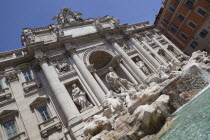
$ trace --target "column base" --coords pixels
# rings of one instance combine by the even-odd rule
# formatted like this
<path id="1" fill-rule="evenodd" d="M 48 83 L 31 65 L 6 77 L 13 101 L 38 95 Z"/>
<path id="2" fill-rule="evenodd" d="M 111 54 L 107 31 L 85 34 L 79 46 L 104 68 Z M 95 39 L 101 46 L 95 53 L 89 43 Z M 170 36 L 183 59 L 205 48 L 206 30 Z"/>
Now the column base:
<path id="1" fill-rule="evenodd" d="M 68 121 L 68 127 L 71 127 L 69 128 L 73 127 L 78 124 L 82 122 L 83 122 L 83 120 L 81 116 L 77 116 L 73 118 Z"/>

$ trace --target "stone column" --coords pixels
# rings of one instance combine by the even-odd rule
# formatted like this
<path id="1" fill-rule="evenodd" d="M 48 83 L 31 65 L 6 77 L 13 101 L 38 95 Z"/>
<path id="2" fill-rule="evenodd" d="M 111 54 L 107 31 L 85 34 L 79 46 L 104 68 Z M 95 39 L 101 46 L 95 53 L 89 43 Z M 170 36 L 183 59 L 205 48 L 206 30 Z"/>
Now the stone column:
<path id="1" fill-rule="evenodd" d="M 91 89 L 98 99 L 100 103 L 104 103 L 103 102 L 105 98 L 105 94 L 104 92 L 98 84 L 92 75 L 86 67 L 86 66 L 76 53 L 72 52 L 71 53 L 71 58 L 72 58 L 74 62 L 81 74 L 88 84 Z"/>
<path id="2" fill-rule="evenodd" d="M 176 50 L 181 54 L 183 54 L 183 52 L 171 42 L 168 38 L 163 35 L 161 35 L 162 38 L 166 40 L 166 41 L 170 43 L 170 46 L 171 44 L 174 48 Z"/>
<path id="3" fill-rule="evenodd" d="M 134 78 L 139 82 L 137 83 L 141 83 L 141 80 L 139 78 L 131 69 L 124 61 L 121 62 L 125 68 L 130 72 L 128 73 L 131 73 Z"/>
<path id="4" fill-rule="evenodd" d="M 139 78 L 142 82 L 148 77 L 142 72 L 144 71 L 141 71 L 138 67 L 133 61 L 122 49 L 116 42 L 111 42 L 111 43 L 114 48 L 120 55 L 125 62 L 132 70 Z"/>
<path id="5" fill-rule="evenodd" d="M 146 58 L 147 58 L 152 65 L 156 68 L 158 68 L 160 65 L 160 63 L 154 58 L 153 57 L 150 53 L 143 48 L 144 47 L 140 45 L 137 40 L 132 37 L 131 36 L 130 41 L 133 45 L 134 43 L 134 45 L 139 52 Z"/>
<path id="6" fill-rule="evenodd" d="M 172 54 L 172 53 L 168 51 L 168 49 L 164 46 L 154 37 L 151 39 L 155 40 L 153 41 L 158 44 L 168 55 L 178 62 L 180 61 L 173 55 L 175 54 Z"/>
<path id="7" fill-rule="evenodd" d="M 140 41 L 154 54 L 157 58 L 158 59 L 162 62 L 160 63 L 167 65 L 167 61 L 158 54 L 157 51 L 152 48 L 147 42 L 148 41 Z"/>
<path id="8" fill-rule="evenodd" d="M 101 79 L 95 71 L 92 73 L 94 77 L 100 86 L 106 94 L 109 92 L 108 88 L 107 88 Z"/>
<path id="9" fill-rule="evenodd" d="M 126 75 L 133 84 L 138 84 L 138 83 L 135 79 L 130 73 L 123 65 L 121 62 L 118 62 L 118 65 Z"/>
<path id="10" fill-rule="evenodd" d="M 42 69 L 48 82 L 51 89 L 52 89 L 53 93 L 57 100 L 59 104 L 59 105 L 64 113 L 64 114 L 68 121 L 68 126 L 72 126 L 73 125 L 79 121 L 81 121 L 80 114 L 78 110 L 70 96 L 67 90 L 63 84 L 62 84 L 58 78 L 57 74 L 54 68 L 47 63 L 46 58 L 43 53 L 44 52 L 38 51 L 35 52 L 35 57 L 37 61 Z"/>

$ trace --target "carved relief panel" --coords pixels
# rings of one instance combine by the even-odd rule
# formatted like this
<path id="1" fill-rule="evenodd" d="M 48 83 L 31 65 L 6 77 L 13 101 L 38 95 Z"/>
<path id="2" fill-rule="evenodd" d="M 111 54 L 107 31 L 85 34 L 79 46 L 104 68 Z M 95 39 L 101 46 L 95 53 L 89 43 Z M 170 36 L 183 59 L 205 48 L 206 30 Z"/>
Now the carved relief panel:
<path id="1" fill-rule="evenodd" d="M 55 68 L 57 72 L 57 73 L 62 74 L 60 73 L 65 73 L 69 71 L 72 71 L 73 69 L 72 65 L 70 63 L 67 59 L 62 58 L 62 59 L 55 60 L 52 62 L 54 67 L 55 67 Z"/>

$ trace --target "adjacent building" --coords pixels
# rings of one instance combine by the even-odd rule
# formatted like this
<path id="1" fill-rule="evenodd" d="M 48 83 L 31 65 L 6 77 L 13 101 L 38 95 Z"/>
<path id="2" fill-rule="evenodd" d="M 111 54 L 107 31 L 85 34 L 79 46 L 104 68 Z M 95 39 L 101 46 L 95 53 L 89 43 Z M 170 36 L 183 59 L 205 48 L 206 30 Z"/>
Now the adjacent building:
<path id="1" fill-rule="evenodd" d="M 23 28 L 21 39 L 24 48 L 7 52 L 0 53 L 0 140 L 14 140 L 18 139 L 23 140 L 67 140 L 82 139 L 84 124 L 90 117 L 103 111 L 103 103 L 106 95 L 111 89 L 115 92 L 119 92 L 113 86 L 106 77 L 111 67 L 118 76 L 130 81 L 133 85 L 147 84 L 151 76 L 157 75 L 159 66 L 167 66 L 170 61 L 174 60 L 179 63 L 183 60 L 185 56 L 182 51 L 178 48 L 160 32 L 147 22 L 143 22 L 129 25 L 125 24 L 120 24 L 118 20 L 110 16 L 95 19 L 91 18 L 87 19 L 83 19 L 80 12 L 72 12 L 69 8 L 64 8 L 58 15 L 53 18 L 57 20 L 58 24 L 51 24 L 47 26 L 34 29 L 28 28 Z"/>
<path id="2" fill-rule="evenodd" d="M 160 30 L 164 35 L 184 52 L 189 55 L 194 51 L 198 50 L 210 52 L 210 0 L 165 0 L 156 18 L 155 24 L 156 28 Z"/>

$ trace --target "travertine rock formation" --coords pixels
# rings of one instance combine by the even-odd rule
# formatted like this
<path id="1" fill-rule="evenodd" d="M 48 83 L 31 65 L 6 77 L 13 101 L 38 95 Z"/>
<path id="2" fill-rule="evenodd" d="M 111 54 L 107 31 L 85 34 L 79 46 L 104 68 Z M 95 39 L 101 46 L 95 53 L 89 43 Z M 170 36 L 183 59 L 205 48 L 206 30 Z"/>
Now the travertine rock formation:
<path id="1" fill-rule="evenodd" d="M 88 124 L 85 131 L 86 139 L 93 139 L 91 140 L 100 139 L 108 140 L 113 139 L 130 139 L 135 140 L 143 139 L 141 140 L 155 139 L 155 135 L 161 128 L 164 125 L 165 121 L 170 119 L 172 113 L 176 110 L 181 106 L 190 100 L 201 90 L 210 83 L 210 76 L 208 71 L 210 67 L 209 63 L 209 59 L 205 52 L 196 51 L 189 60 L 183 62 L 182 66 L 176 66 L 170 65 L 172 69 L 167 70 L 167 68 L 160 68 L 160 74 L 159 78 L 155 80 L 147 80 L 152 82 L 147 82 L 151 85 L 144 89 L 134 92 L 134 90 L 120 93 L 115 93 L 111 91 L 107 96 L 107 109 L 103 110 L 105 111 L 99 115 L 95 116 L 92 122 L 86 123 Z M 95 123 L 102 119 L 102 123 Z M 155 75 L 151 75 L 153 79 L 154 79 Z M 162 77 L 163 72 L 166 76 Z"/>

